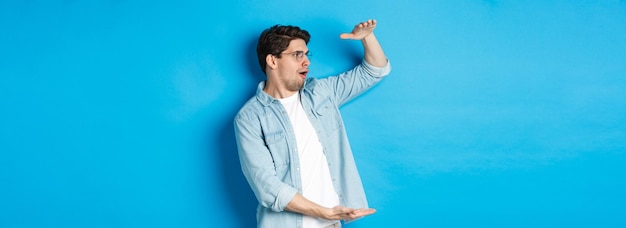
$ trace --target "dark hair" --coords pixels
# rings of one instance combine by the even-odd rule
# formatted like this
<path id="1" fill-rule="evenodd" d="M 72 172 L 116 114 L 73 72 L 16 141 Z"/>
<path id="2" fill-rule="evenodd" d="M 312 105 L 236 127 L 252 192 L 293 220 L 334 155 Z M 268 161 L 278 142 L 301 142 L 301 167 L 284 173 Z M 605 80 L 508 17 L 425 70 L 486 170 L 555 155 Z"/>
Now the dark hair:
<path id="1" fill-rule="evenodd" d="M 266 29 L 260 34 L 257 45 L 257 55 L 260 66 L 264 74 L 267 66 L 266 57 L 269 54 L 275 55 L 279 57 L 282 52 L 286 50 L 292 40 L 299 39 L 303 39 L 307 45 L 310 39 L 310 34 L 305 30 L 303 30 L 298 27 L 294 26 L 275 25 L 267 29 Z"/>

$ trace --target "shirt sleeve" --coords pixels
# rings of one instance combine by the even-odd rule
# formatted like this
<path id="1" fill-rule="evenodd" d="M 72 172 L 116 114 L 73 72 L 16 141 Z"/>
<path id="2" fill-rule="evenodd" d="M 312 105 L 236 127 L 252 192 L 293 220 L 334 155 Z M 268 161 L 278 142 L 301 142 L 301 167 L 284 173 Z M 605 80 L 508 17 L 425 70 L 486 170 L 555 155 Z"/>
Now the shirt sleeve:
<path id="1" fill-rule="evenodd" d="M 365 69 L 363 70 L 367 71 L 367 74 L 373 77 L 382 77 L 386 76 L 390 73 L 391 69 L 391 66 L 388 60 L 387 63 L 384 67 L 377 67 L 370 64 L 367 61 L 363 60 L 362 64 Z"/>
<path id="2" fill-rule="evenodd" d="M 260 124 L 254 124 L 250 121 L 237 117 L 234 122 L 235 133 L 239 154 L 242 171 L 245 177 L 261 206 L 269 208 L 273 211 L 279 212 L 284 210 L 287 205 L 293 198 L 297 192 L 295 188 L 283 182 L 276 176 L 276 172 L 270 152 L 265 145 L 260 128 Z"/>
<path id="3" fill-rule="evenodd" d="M 370 64 L 363 60 L 362 63 L 350 70 L 336 76 L 332 76 L 321 80 L 320 84 L 324 84 L 326 88 L 330 90 L 329 92 L 334 95 L 333 99 L 337 102 L 337 106 L 341 106 L 367 90 L 372 87 L 390 73 L 391 67 L 389 60 L 384 67 L 377 67 Z"/>

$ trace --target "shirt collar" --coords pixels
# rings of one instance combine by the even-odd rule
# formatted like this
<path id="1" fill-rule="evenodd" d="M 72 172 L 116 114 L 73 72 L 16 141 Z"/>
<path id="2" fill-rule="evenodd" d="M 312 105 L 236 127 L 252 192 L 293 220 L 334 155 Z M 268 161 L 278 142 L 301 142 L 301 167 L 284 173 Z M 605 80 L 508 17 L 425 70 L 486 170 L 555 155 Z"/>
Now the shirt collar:
<path id="1" fill-rule="evenodd" d="M 258 84 L 257 88 L 256 97 L 259 102 L 264 106 L 268 106 L 273 102 L 277 100 L 265 92 L 263 90 L 265 86 L 266 81 L 263 81 Z M 312 80 L 312 78 L 307 78 L 304 83 L 302 88 L 300 91 L 301 94 L 303 91 L 307 91 L 310 89 L 306 86 L 308 81 Z"/>

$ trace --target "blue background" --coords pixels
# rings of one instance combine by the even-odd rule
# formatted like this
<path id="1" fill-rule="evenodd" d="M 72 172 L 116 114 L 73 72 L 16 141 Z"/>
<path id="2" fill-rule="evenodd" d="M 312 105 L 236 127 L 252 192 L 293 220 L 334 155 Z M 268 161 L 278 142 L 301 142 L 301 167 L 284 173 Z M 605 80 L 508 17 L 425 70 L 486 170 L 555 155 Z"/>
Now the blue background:
<path id="1" fill-rule="evenodd" d="M 232 127 L 232 117 L 264 78 L 255 56 L 255 40 L 263 29 L 278 23 L 298 25 L 313 33 L 309 48 L 313 52 L 311 74 L 321 78 L 347 70 L 359 62 L 362 51 L 359 41 L 339 40 L 339 33 L 350 31 L 355 23 L 371 18 L 378 19 L 377 35 L 394 67 L 388 79 L 343 108 L 344 118 L 371 206 L 379 212 L 346 227 L 583 227 L 626 227 L 626 1 L 375 1 L 185 1 L 4 1 L 0 2 L 0 227 L 254 227 L 256 201 L 240 171 Z"/>

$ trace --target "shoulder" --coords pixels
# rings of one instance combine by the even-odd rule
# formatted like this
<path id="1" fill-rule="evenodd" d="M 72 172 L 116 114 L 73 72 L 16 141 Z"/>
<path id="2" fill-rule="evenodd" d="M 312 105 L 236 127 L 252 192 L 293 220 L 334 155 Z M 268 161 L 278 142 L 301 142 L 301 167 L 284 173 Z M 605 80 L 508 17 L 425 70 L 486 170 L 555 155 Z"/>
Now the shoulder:
<path id="1" fill-rule="evenodd" d="M 310 77 L 311 78 L 307 78 L 304 87 L 304 89 L 310 91 L 314 91 L 321 92 L 326 90 L 328 86 L 327 83 L 328 85 L 327 81 L 329 80 L 329 77 L 324 78 L 320 78 Z"/>
<path id="2" fill-rule="evenodd" d="M 255 119 L 259 119 L 257 118 L 264 113 L 264 109 L 263 105 L 259 102 L 255 95 L 254 97 L 250 98 L 239 110 L 235 116 L 234 120 L 235 122 L 240 121 L 251 121 Z"/>

